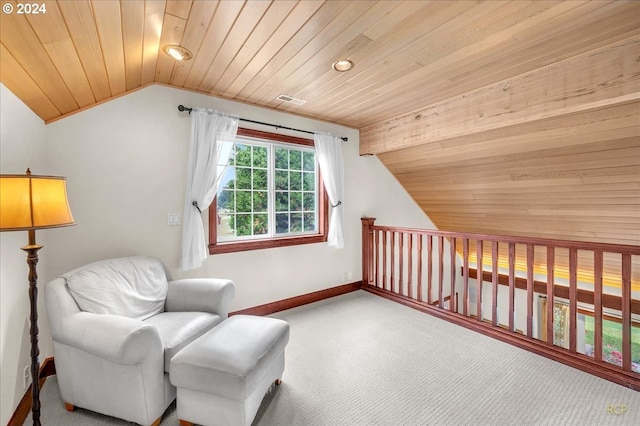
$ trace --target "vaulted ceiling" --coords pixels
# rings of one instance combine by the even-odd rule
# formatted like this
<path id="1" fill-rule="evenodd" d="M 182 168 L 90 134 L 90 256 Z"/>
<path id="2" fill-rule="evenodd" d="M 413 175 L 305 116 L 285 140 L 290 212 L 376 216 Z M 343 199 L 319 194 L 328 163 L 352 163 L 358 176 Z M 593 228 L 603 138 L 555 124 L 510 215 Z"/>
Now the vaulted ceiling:
<path id="1" fill-rule="evenodd" d="M 1 14 L 0 80 L 47 123 L 150 84 L 160 83 L 350 126 L 361 129 L 361 154 L 376 154 L 441 229 L 640 244 L 640 1 L 311 1 L 76 0 L 38 2 L 46 8 L 18 15 L 19 2 L 3 1 L 3 7 L 13 6 L 13 12 Z M 179 44 L 193 52 L 192 60 L 177 62 L 162 52 L 162 45 Z M 356 63 L 352 71 L 341 73 L 331 69 L 332 62 L 345 57 Z M 306 100 L 302 106 L 276 100 L 278 94 Z"/>

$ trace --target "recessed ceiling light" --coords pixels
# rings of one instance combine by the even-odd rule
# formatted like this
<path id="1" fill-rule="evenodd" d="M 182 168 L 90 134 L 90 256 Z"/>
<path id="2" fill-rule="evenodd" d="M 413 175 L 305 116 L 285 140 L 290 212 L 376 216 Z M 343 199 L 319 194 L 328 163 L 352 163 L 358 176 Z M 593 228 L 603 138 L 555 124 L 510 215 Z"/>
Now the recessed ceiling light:
<path id="1" fill-rule="evenodd" d="M 342 59 L 337 61 L 332 64 L 332 68 L 337 71 L 341 72 L 345 72 L 350 70 L 353 68 L 354 64 L 351 60 L 346 59 Z"/>
<path id="2" fill-rule="evenodd" d="M 191 59 L 193 55 L 189 50 L 181 46 L 175 45 L 163 45 L 163 51 L 170 56 L 176 60 L 180 61 L 187 60 Z"/>

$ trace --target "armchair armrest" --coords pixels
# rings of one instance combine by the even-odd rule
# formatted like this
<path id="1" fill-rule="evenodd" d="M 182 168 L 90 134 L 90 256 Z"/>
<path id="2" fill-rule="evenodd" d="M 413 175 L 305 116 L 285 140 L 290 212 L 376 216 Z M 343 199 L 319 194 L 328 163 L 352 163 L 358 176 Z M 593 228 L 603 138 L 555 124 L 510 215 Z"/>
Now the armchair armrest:
<path id="1" fill-rule="evenodd" d="M 214 313 L 220 315 L 222 319 L 226 319 L 228 315 L 229 304 L 235 293 L 235 287 L 233 282 L 226 279 L 204 278 L 189 278 L 184 279 L 169 281 L 168 290 L 165 305 L 165 310 L 174 312 L 187 311 L 197 311 Z"/>
<path id="2" fill-rule="evenodd" d="M 63 318 L 62 333 L 56 340 L 67 345 L 78 348 L 98 357 L 117 363 L 127 365 L 136 364 L 153 352 L 163 353 L 163 345 L 156 328 L 139 320 L 116 315 L 96 314 L 85 312 L 80 312 Z"/>

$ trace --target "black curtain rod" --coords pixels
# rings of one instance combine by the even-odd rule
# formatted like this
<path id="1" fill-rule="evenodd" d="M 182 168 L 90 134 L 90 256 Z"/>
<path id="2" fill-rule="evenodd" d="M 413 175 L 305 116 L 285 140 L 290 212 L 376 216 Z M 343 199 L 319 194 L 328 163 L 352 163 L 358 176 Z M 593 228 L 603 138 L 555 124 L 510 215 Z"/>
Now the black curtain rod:
<path id="1" fill-rule="evenodd" d="M 269 126 L 274 127 L 277 129 L 283 129 L 295 131 L 310 134 L 315 134 L 311 131 L 298 129 L 279 125 L 268 123 L 247 119 L 240 118 L 240 121 L 242 121 L 256 124 Z M 179 105 L 177 109 L 181 112 L 187 111 L 190 114 L 193 108 L 182 106 L 184 105 Z M 348 137 L 340 137 L 344 142 L 348 141 Z"/>

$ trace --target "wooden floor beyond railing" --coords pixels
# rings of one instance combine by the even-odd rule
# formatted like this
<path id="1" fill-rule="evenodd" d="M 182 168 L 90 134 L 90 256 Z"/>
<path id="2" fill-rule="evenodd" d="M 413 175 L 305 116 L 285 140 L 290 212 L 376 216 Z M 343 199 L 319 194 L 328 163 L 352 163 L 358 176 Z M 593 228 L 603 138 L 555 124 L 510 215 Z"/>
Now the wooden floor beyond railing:
<path id="1" fill-rule="evenodd" d="M 595 243 L 534 238 L 477 234 L 381 226 L 376 226 L 374 218 L 362 218 L 362 265 L 363 289 L 547 357 L 633 389 L 640 391 L 640 315 L 639 284 L 636 279 L 640 273 L 640 246 Z M 612 323 L 619 336 L 610 331 Z M 566 272 L 556 274 L 556 269 Z"/>

